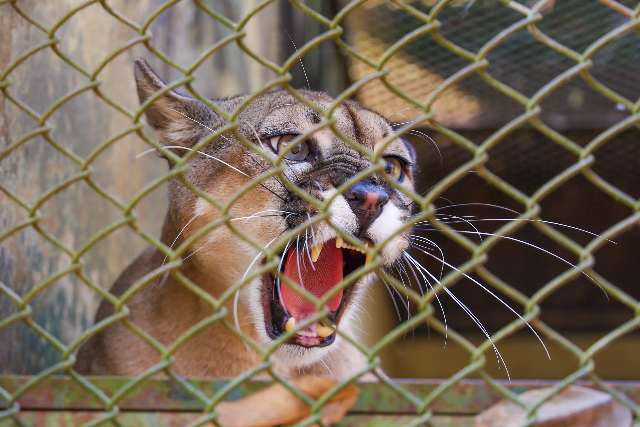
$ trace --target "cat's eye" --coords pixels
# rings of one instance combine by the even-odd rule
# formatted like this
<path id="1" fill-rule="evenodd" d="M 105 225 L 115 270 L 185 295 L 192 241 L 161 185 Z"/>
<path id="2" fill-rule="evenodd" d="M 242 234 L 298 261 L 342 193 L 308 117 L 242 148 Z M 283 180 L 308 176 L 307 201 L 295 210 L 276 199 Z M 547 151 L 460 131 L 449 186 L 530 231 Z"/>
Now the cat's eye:
<path id="1" fill-rule="evenodd" d="M 384 157 L 385 163 L 385 173 L 394 179 L 400 182 L 404 179 L 404 166 L 405 166 L 403 161 L 397 157 L 389 156 Z"/>
<path id="2" fill-rule="evenodd" d="M 305 160 L 309 156 L 310 148 L 307 141 L 300 141 L 292 147 L 284 154 L 284 158 L 287 160 L 300 162 Z M 269 141 L 271 147 L 276 154 L 280 154 L 292 144 L 292 141 L 299 135 L 283 135 L 271 137 Z"/>

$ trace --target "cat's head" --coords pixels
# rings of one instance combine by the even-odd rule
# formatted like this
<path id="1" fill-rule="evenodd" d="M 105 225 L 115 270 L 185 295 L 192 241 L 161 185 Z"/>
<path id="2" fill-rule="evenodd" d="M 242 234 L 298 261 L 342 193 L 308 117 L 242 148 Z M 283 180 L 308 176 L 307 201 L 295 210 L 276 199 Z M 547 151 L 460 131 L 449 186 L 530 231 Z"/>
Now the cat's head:
<path id="1" fill-rule="evenodd" d="M 247 279 L 238 297 L 241 327 L 266 346 L 290 330 L 297 332 L 273 354 L 293 366 L 305 366 L 316 362 L 346 343 L 333 328 L 354 336 L 354 316 L 365 289 L 376 276 L 369 256 L 375 247 L 381 248 L 373 258 L 380 267 L 389 266 L 400 258 L 409 245 L 407 219 L 411 216 L 413 203 L 406 194 L 414 190 L 415 152 L 406 140 L 392 137 L 393 129 L 388 120 L 353 101 L 337 102 L 326 94 L 306 90 L 298 92 L 322 112 L 333 110 L 330 127 L 320 113 L 282 89 L 253 97 L 240 96 L 212 101 L 220 110 L 232 115 L 238 109 L 237 127 L 201 147 L 186 164 L 184 179 L 213 199 L 217 206 L 198 195 L 178 180 L 171 181 L 168 219 L 173 235 L 165 236 L 165 243 L 194 239 L 185 262 L 190 270 L 198 272 L 198 284 L 231 301 L 235 295 L 231 287 Z M 157 131 L 161 143 L 178 156 L 184 156 L 197 144 L 228 123 L 200 101 L 170 90 L 142 60 L 136 62 L 136 82 L 141 103 L 148 103 L 145 113 L 149 124 Z M 314 304 L 297 291 L 294 283 L 299 283 L 312 295 L 326 299 L 327 317 L 319 321 L 309 321 L 317 312 Z M 367 272 L 341 291 L 334 286 L 360 269 Z M 273 251 L 274 256 L 265 256 L 260 247 Z"/>

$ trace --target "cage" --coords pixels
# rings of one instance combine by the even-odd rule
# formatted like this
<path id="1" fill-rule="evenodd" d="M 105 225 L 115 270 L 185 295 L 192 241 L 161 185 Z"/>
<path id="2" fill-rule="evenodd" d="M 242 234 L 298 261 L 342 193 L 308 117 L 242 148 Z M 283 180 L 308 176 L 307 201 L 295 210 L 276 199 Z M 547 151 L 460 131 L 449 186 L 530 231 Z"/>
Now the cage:
<path id="1" fill-rule="evenodd" d="M 337 1 L 230 1 L 0 0 L 0 425 L 224 425 L 223 405 L 277 383 L 309 406 L 298 425 L 322 424 L 326 403 L 354 384 L 360 395 L 339 425 L 479 425 L 476 416 L 501 399 L 520 403 L 520 393 L 548 385 L 550 392 L 526 409 L 526 426 L 534 422 L 542 406 L 567 387 L 581 384 L 599 390 L 612 402 L 640 419 L 640 329 L 637 252 L 640 248 L 640 149 L 637 144 L 640 97 L 638 37 L 640 4 L 629 0 L 501 1 L 485 0 Z M 238 110 L 218 112 L 215 103 L 206 105 L 225 118 L 224 131 L 214 125 L 195 145 L 199 150 L 230 137 L 246 148 L 256 146 L 236 135 L 243 126 L 241 115 L 259 97 L 281 88 L 316 114 L 319 128 L 302 132 L 294 145 L 326 127 L 350 149 L 357 145 L 335 127 L 336 113 L 350 99 L 387 118 L 391 127 L 383 141 L 409 140 L 417 152 L 415 187 L 408 191 L 386 176 L 385 185 L 413 201 L 411 261 L 375 270 L 377 278 L 362 306 L 365 332 L 356 341 L 337 324 L 337 335 L 350 343 L 366 361 L 362 370 L 338 379 L 328 391 L 312 399 L 297 390 L 296 382 L 274 371 L 273 354 L 283 342 L 258 345 L 233 318 L 233 291 L 211 294 L 182 272 L 198 247 L 161 240 L 166 209 L 176 196 L 168 188 L 174 180 L 227 215 L 235 201 L 219 203 L 185 178 L 192 154 L 171 156 L 153 134 L 147 113 L 170 88 L 200 100 L 228 100 Z M 213 311 L 173 342 L 164 343 L 137 327 L 130 298 L 168 278 L 212 307 Z M 156 350 L 158 362 L 132 376 L 91 376 L 77 369 L 78 350 L 101 332 L 121 322 Z M 178 351 L 213 325 L 223 325 L 257 354 L 257 366 L 226 378 L 198 378 L 181 372 Z M 110 289 L 121 273 L 148 246 L 159 252 L 162 264 L 122 294 Z M 169 85 L 140 105 L 133 75 L 133 60 L 142 56 Z M 291 187 L 280 160 L 245 187 L 230 187 L 233 198 L 262 185 L 275 175 L 294 196 L 306 201 L 304 191 Z M 203 226 L 202 234 L 230 228 L 239 243 L 270 254 L 267 243 L 255 244 L 250 228 L 234 227 L 231 217 Z M 338 102 L 320 110 L 304 96 L 305 89 L 322 90 Z M 102 301 L 110 301 L 115 311 L 96 323 L 94 317 Z M 362 249 L 377 262 L 386 243 L 373 242 Z M 379 154 L 362 154 L 369 162 L 363 177 L 374 176 Z M 228 287 L 237 292 L 250 287 L 247 273 Z M 324 295 L 306 295 L 319 311 L 323 304 Z M 310 200 L 318 215 L 327 214 L 328 206 Z M 340 280 L 339 292 L 349 290 L 349 280 Z M 246 94 L 245 102 L 232 103 L 236 94 Z M 157 153 L 174 160 L 170 169 Z M 273 256 L 283 261 L 288 248 Z M 276 276 L 287 276 L 275 263 Z"/>

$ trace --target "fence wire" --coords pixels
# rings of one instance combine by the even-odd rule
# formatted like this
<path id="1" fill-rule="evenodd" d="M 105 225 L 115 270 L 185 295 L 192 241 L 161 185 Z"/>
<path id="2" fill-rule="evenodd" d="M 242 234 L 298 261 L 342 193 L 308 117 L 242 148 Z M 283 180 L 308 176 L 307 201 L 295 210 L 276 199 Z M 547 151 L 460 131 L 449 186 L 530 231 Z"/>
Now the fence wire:
<path id="1" fill-rule="evenodd" d="M 311 413 L 304 426 L 319 422 L 323 404 L 350 383 L 371 374 L 416 408 L 409 425 L 421 425 L 433 418 L 432 405 L 457 383 L 475 374 L 501 396 L 524 405 L 516 394 L 486 371 L 496 345 L 530 326 L 542 337 L 555 343 L 574 356 L 579 369 L 557 382 L 545 401 L 580 379 L 589 380 L 634 412 L 636 420 L 640 419 L 640 405 L 599 378 L 594 358 L 615 340 L 640 329 L 640 303 L 595 270 L 596 250 L 640 223 L 640 200 L 616 187 L 594 171 L 597 151 L 621 133 L 637 127 L 640 120 L 640 99 L 634 100 L 612 89 L 593 75 L 594 57 L 607 46 L 640 29 L 640 4 L 634 7 L 612 0 L 602 0 L 598 3 L 619 15 L 622 23 L 578 52 L 546 34 L 540 27 L 552 2 L 499 1 L 494 5 L 519 15 L 517 22 L 499 30 L 477 50 L 469 50 L 446 37 L 445 24 L 438 19 L 447 8 L 460 7 L 459 2 L 438 0 L 425 9 L 420 2 L 389 1 L 394 10 L 418 20 L 421 25 L 400 37 L 376 57 L 366 56 L 349 40 L 347 20 L 368 2 L 361 0 L 345 2 L 334 17 L 326 17 L 301 0 L 290 0 L 290 6 L 325 30 L 299 47 L 280 65 L 247 47 L 247 26 L 275 1 L 265 0 L 236 22 L 205 1 L 193 1 L 201 16 L 224 27 L 229 33 L 188 66 L 181 66 L 153 44 L 149 28 L 180 1 L 168 1 L 149 13 L 141 24 L 126 17 L 108 0 L 81 1 L 53 25 L 44 25 L 30 14 L 29 2 L 0 0 L 0 14 L 12 10 L 41 33 L 45 41 L 31 46 L 0 71 L 0 86 L 5 102 L 38 124 L 33 130 L 13 140 L 0 151 L 0 163 L 38 137 L 71 163 L 74 174 L 29 203 L 24 195 L 0 183 L 1 204 L 24 211 L 24 220 L 0 232 L 0 243 L 29 228 L 68 257 L 68 267 L 43 279 L 23 295 L 0 281 L 0 294 L 11 302 L 13 312 L 0 320 L 0 331 L 21 322 L 59 354 L 60 361 L 33 375 L 16 390 L 0 389 L 0 421 L 22 425 L 20 401 L 46 380 L 62 373 L 84 390 L 104 411 L 90 425 L 119 423 L 119 405 L 136 386 L 161 372 L 201 406 L 204 415 L 192 425 L 216 422 L 217 404 L 229 398 L 237 386 L 265 374 L 311 405 Z M 277 270 L 285 243 L 329 217 L 328 209 L 332 200 L 318 201 L 285 176 L 285 152 L 268 158 L 240 133 L 239 115 L 257 98 L 279 87 L 319 115 L 320 122 L 294 141 L 301 142 L 319 130 L 329 129 L 343 142 L 369 159 L 372 166 L 337 188 L 340 195 L 358 180 L 377 174 L 383 177 L 389 186 L 408 195 L 418 210 L 395 235 L 405 232 L 420 221 L 427 221 L 469 253 L 469 260 L 448 273 L 424 295 L 405 287 L 400 279 L 383 271 L 380 255 L 386 242 L 368 246 L 337 227 L 335 231 L 346 241 L 363 249 L 373 261 L 355 272 L 321 299 L 301 288 L 297 289 L 319 309 L 309 322 L 323 319 L 329 312 L 325 305 L 332 297 L 372 270 L 414 307 L 411 319 L 400 322 L 373 346 L 368 346 L 338 328 L 337 333 L 365 356 L 366 368 L 345 379 L 318 401 L 311 401 L 272 369 L 272 354 L 293 335 L 289 332 L 265 347 L 237 327 L 228 308 L 236 291 L 247 287 L 260 272 Z M 148 55 L 181 74 L 164 89 L 183 88 L 223 118 L 225 123 L 194 145 L 196 151 L 230 136 L 271 165 L 268 171 L 252 179 L 227 204 L 217 201 L 187 178 L 186 171 L 196 152 L 177 155 L 144 132 L 143 114 L 162 94 L 157 94 L 136 110 L 127 109 L 101 88 L 101 70 L 135 46 L 144 46 Z M 477 345 L 448 328 L 448 341 L 468 352 L 468 364 L 426 395 L 422 395 L 378 373 L 380 351 L 421 324 L 427 323 L 432 330 L 445 334 L 447 327 L 437 316 L 437 299 L 466 274 L 475 274 L 490 291 L 508 299 L 521 315 Z M 335 115 L 341 104 L 372 83 L 382 86 L 414 113 L 410 121 L 383 138 L 385 146 L 417 129 L 427 127 L 443 135 L 470 154 L 471 159 L 439 181 L 423 195 L 407 190 L 385 174 L 380 150 L 368 151 L 337 128 Z M 541 319 L 541 303 L 583 273 L 594 279 L 611 297 L 634 313 L 628 320 L 583 350 Z M 503 238 L 511 236 L 528 223 L 579 260 L 529 297 L 501 279 L 485 267 L 492 248 Z M 206 394 L 174 370 L 176 352 L 194 336 L 214 323 L 222 324 L 258 354 L 261 361 L 212 395 Z M 157 350 L 160 361 L 109 395 L 74 369 L 77 349 L 93 335 L 123 320 L 128 330 Z M 211 306 L 211 314 L 167 346 L 128 320 L 127 304 L 136 293 L 167 275 Z M 479 177 L 523 208 L 519 216 L 501 226 L 493 235 L 477 243 L 436 215 L 436 199 L 471 172 L 476 171 Z M 487 168 L 491 149 L 525 126 L 534 128 L 574 158 L 573 164 L 553 177 L 529 196 Z M 220 228 L 227 228 L 240 241 L 265 254 L 265 266 L 230 286 L 223 295 L 210 295 L 180 271 L 193 242 Z M 486 85 L 523 107 L 522 112 L 478 144 L 439 122 L 434 105 L 443 93 L 471 77 L 480 78 Z M 628 215 L 585 244 L 576 243 L 560 226 L 542 221 L 540 202 L 578 175 L 629 211 Z M 318 214 L 283 235 L 268 248 L 233 224 L 231 210 L 235 201 L 272 177 L 277 177 L 291 193 L 315 208 Z M 153 191 L 171 181 L 177 181 L 220 211 L 219 219 L 201 228 L 177 247 L 171 247 L 137 225 L 136 207 Z M 600 133 L 586 145 L 579 144 L 541 120 L 542 102 L 569 82 L 579 80 L 626 111 L 626 117 Z M 130 291 L 117 297 L 84 271 L 84 260 L 93 247 L 120 229 L 135 234 L 166 256 L 164 265 L 136 282 Z M 34 320 L 32 305 L 35 298 L 63 276 L 72 276 L 115 307 L 113 314 L 85 330 L 69 344 Z M 172 168 L 126 202 L 105 190 L 91 172 L 96 157 L 122 139 L 133 134 L 171 160 Z M 199 67 L 227 45 L 233 45 L 254 62 L 277 76 L 250 95 L 232 112 L 223 111 L 193 87 Z M 41 207 L 69 188 L 84 182 L 102 199 L 120 211 L 121 219 L 95 233 L 78 248 L 69 247 L 41 222 Z M 528 96 L 492 76 L 490 54 L 515 35 L 526 32 L 538 43 L 574 64 Z M 130 122 L 117 136 L 98 143 L 90 154 L 82 157 L 53 135 L 51 119 L 64 105 L 85 94 L 95 97 Z M 291 85 L 293 71 L 302 57 L 324 43 L 334 43 L 349 60 L 360 67 L 358 78 L 324 110 Z M 86 8 L 102 8 L 105 13 L 138 34 L 126 44 L 104 55 L 104 60 L 91 70 L 83 67 L 61 49 L 61 30 Z M 20 66 L 40 51 L 48 51 L 86 78 L 84 84 L 71 90 L 43 112 L 37 112 L 14 92 L 12 83 Z M 417 40 L 438 45 L 463 61 L 464 66 L 445 78 L 425 99 L 391 80 L 389 64 Z M 527 409 L 528 423 L 532 423 L 542 402 Z M 279 279 L 294 284 L 278 270 Z"/>

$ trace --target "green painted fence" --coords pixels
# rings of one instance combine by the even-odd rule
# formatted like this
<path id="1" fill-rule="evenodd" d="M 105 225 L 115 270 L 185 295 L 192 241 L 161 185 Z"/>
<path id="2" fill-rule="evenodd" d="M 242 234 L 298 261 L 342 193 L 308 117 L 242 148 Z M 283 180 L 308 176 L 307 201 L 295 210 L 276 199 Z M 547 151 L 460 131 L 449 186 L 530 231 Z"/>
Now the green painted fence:
<path id="1" fill-rule="evenodd" d="M 637 230 L 640 222 L 639 180 L 629 192 L 597 173 L 600 152 L 621 134 L 639 129 L 640 96 L 632 86 L 614 89 L 593 72 L 601 53 L 623 39 L 640 35 L 640 3 L 608 0 L 588 1 L 608 13 L 615 25 L 576 50 L 544 31 L 544 22 L 562 7 L 555 1 L 359 1 L 322 3 L 298 1 L 160 1 L 120 2 L 104 0 L 74 1 L 0 0 L 0 363 L 0 425 L 49 425 L 80 423 L 91 425 L 204 424 L 215 420 L 216 402 L 239 397 L 262 386 L 248 377 L 229 382 L 192 381 L 173 374 L 171 351 L 159 345 L 162 362 L 146 375 L 128 379 L 86 378 L 73 370 L 76 350 L 97 328 L 91 320 L 101 298 L 116 298 L 105 292 L 132 255 L 150 243 L 166 254 L 175 278 L 198 293 L 196 285 L 180 278 L 179 267 L 186 248 L 171 249 L 157 240 L 161 217 L 153 207 L 167 203 L 162 190 L 193 156 L 177 158 L 170 176 L 156 160 L 144 158 L 124 175 L 121 168 L 148 147 L 163 150 L 143 127 L 143 113 L 134 96 L 131 61 L 134 56 L 149 58 L 163 75 L 201 99 L 247 91 L 255 96 L 279 86 L 312 108 L 317 108 L 297 92 L 292 82 L 301 83 L 299 62 L 323 49 L 340 57 L 325 63 L 349 68 L 351 82 L 343 88 L 344 73 L 331 69 L 337 103 L 355 96 L 366 104 L 375 105 L 375 93 L 382 92 L 411 119 L 386 139 L 390 141 L 421 129 L 444 138 L 467 155 L 467 159 L 422 194 L 409 194 L 420 208 L 412 223 L 428 220 L 468 256 L 457 268 L 478 278 L 491 290 L 507 299 L 522 315 L 491 333 L 491 340 L 469 339 L 449 327 L 448 343 L 464 353 L 467 361 L 448 378 L 432 382 L 392 380 L 380 375 L 379 382 L 362 386 L 362 394 L 345 425 L 472 425 L 472 416 L 501 397 L 518 401 L 517 393 L 537 385 L 505 381 L 490 373 L 494 342 L 497 346 L 530 327 L 572 357 L 575 370 L 551 382 L 555 392 L 580 381 L 605 391 L 632 410 L 640 424 L 640 400 L 638 383 L 612 383 L 599 375 L 597 359 L 609 346 L 640 331 L 640 301 L 596 268 L 600 248 Z M 629 313 L 624 321 L 582 347 L 545 321 L 543 303 L 584 273 L 595 280 L 617 306 Z M 500 242 L 529 224 L 573 258 L 576 263 L 528 295 L 487 268 L 488 259 Z M 471 172 L 518 207 L 519 214 L 479 243 L 436 216 L 437 200 Z M 494 150 L 524 128 L 535 130 L 571 158 L 571 163 L 529 194 L 494 172 L 489 166 Z M 543 222 L 541 204 L 578 176 L 626 214 L 587 241 L 578 241 L 556 224 Z M 437 313 L 436 297 L 465 278 L 454 270 L 424 295 L 405 288 L 399 279 L 385 274 L 391 286 L 411 301 L 413 316 L 395 323 L 371 345 L 356 344 L 368 359 L 366 374 L 379 366 L 381 353 L 417 327 L 427 325 L 433 334 L 444 335 L 445 326 Z M 562 58 L 568 66 L 529 94 L 518 89 L 506 76 L 492 73 L 492 54 L 524 34 L 551 56 Z M 546 101 L 577 80 L 594 96 L 615 106 L 615 112 L 600 121 L 593 138 L 579 143 L 546 115 Z M 407 66 L 410 48 L 418 43 L 447 51 L 462 65 L 454 71 L 443 70 L 426 95 L 408 79 L 396 79 L 398 67 Z M 473 49 L 452 41 L 449 17 L 492 9 L 502 11 L 512 19 L 491 30 L 491 36 Z M 503 124 L 498 115 L 460 120 L 444 99 L 492 104 L 487 89 L 510 101 L 513 115 Z M 412 20 L 411 28 L 393 38 L 362 41 L 360 31 L 372 6 L 381 17 L 402 16 Z M 314 32 L 295 48 L 268 39 L 289 13 Z M 469 139 L 461 129 L 487 122 L 490 129 L 479 142 Z M 322 126 L 336 131 L 331 110 L 319 111 Z M 469 94 L 463 83 L 471 78 L 486 90 Z M 238 126 L 237 112 L 224 114 L 229 132 Z M 269 349 L 263 349 L 264 362 L 253 374 L 269 371 Z M 418 82 L 425 74 L 423 65 L 410 64 Z M 305 426 L 317 421 L 320 408 L 315 406 Z M 224 301 L 210 296 L 211 306 L 222 311 Z M 156 370 L 165 372 L 167 380 L 149 379 Z M 222 132 L 215 132 L 198 146 L 214 141 Z M 277 161 L 272 172 L 285 179 Z M 326 205 L 318 204 L 319 216 L 326 215 Z M 527 408 L 532 424 L 537 407 Z M 208 81 L 220 82 L 212 94 Z M 156 411 L 172 413 L 162 421 Z M 561 13 L 582 13 L 579 6 Z M 234 290 L 246 285 L 248 280 L 233 285 Z"/>

